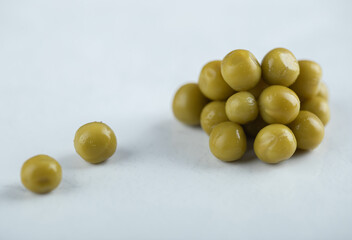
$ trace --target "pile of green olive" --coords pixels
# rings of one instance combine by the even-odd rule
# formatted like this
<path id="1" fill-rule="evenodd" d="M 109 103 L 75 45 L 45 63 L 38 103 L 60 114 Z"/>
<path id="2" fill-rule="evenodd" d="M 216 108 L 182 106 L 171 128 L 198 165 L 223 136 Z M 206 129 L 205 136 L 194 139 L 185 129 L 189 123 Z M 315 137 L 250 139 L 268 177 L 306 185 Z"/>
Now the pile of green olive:
<path id="1" fill-rule="evenodd" d="M 200 125 L 209 136 L 209 144 L 210 150 L 214 156 L 223 161 L 235 161 L 241 159 L 247 149 L 247 138 L 254 138 L 254 152 L 259 159 L 267 163 L 278 163 L 289 158 L 295 153 L 296 149 L 311 150 L 315 148 L 322 142 L 324 135 L 324 127 L 330 119 L 330 112 L 328 102 L 328 88 L 321 80 L 322 72 L 320 65 L 313 61 L 305 60 L 299 60 L 288 50 L 284 48 L 276 48 L 267 53 L 260 64 L 254 55 L 246 50 L 235 50 L 226 55 L 223 60 L 211 61 L 204 66 L 200 73 L 198 83 L 188 83 L 179 88 L 174 97 L 172 106 L 174 115 L 180 122 L 189 125 Z"/>

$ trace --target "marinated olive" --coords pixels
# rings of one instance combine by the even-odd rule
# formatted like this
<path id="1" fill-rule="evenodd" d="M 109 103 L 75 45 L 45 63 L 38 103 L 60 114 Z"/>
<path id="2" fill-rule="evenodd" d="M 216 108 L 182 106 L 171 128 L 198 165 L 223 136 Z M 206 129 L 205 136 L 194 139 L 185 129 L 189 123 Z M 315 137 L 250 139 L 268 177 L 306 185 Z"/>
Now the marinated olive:
<path id="1" fill-rule="evenodd" d="M 311 98 L 306 101 L 305 100 L 302 104 L 301 110 L 306 110 L 311 112 L 315 114 L 322 122 L 325 125 L 329 122 L 330 118 L 330 109 L 328 103 L 324 98 L 318 96 L 314 96 L 316 97 Z"/>
<path id="2" fill-rule="evenodd" d="M 252 137 L 256 137 L 256 136 L 261 129 L 268 125 L 262 118 L 259 113 L 259 115 L 255 120 L 244 125 L 243 124 L 243 128 L 247 136 Z"/>
<path id="3" fill-rule="evenodd" d="M 329 94 L 327 85 L 323 82 L 321 81 L 319 85 L 319 88 L 317 96 L 321 97 L 328 101 L 329 99 Z"/>
<path id="4" fill-rule="evenodd" d="M 221 72 L 224 79 L 230 87 L 237 91 L 245 91 L 251 89 L 257 85 L 261 77 L 261 68 L 259 63 L 255 57 L 252 53 L 246 50 L 234 50 L 225 56 L 221 64 Z"/>
<path id="5" fill-rule="evenodd" d="M 297 79 L 294 84 L 293 83 L 290 87 L 298 96 L 301 100 L 302 100 L 313 97 L 314 96 L 318 94 L 320 81 L 322 75 L 322 71 L 320 66 L 316 62 L 305 60 L 301 60 L 299 62 L 298 61 L 300 69 L 300 73 Z"/>
<path id="6" fill-rule="evenodd" d="M 231 122 L 223 122 L 214 127 L 210 135 L 209 142 L 210 149 L 214 156 L 223 161 L 234 161 L 240 159 L 244 154 L 246 150 L 247 145 L 246 140 L 246 136 L 241 126 L 238 124 Z"/>
<path id="7" fill-rule="evenodd" d="M 244 92 L 240 92 L 236 93 L 229 98 L 226 103 L 226 109 L 225 107 L 227 117 L 232 121 L 236 123 L 243 124 L 245 124 L 252 121 L 256 119 L 258 115 L 258 108 L 257 103 L 254 96 L 251 93 L 243 91 Z"/>
<path id="8" fill-rule="evenodd" d="M 257 85 L 253 88 L 247 91 L 249 92 L 257 99 L 265 88 L 267 88 L 269 85 L 265 83 L 263 79 L 261 79 Z"/>
<path id="9" fill-rule="evenodd" d="M 288 50 L 284 48 L 277 48 L 272 50 L 263 58 L 261 68 L 262 66 L 263 77 L 267 84 L 272 85 L 280 85 L 288 87 L 293 84 L 296 80 L 300 72 L 299 64 L 298 64 L 297 60 L 293 54 Z"/>
<path id="10" fill-rule="evenodd" d="M 182 86 L 175 94 L 172 107 L 173 107 L 173 112 L 175 117 L 181 122 L 185 124 L 192 125 L 200 125 L 200 118 L 201 112 L 203 108 L 209 101 L 202 93 L 199 88 L 197 84 L 193 83 L 189 83 Z"/>
<path id="11" fill-rule="evenodd" d="M 286 87 L 282 86 L 275 85 L 267 88 L 263 91 L 259 98 L 259 108 L 261 116 L 266 122 L 270 124 L 275 123 L 287 124 L 293 121 L 297 116 L 299 112 L 300 108 L 300 101 L 297 95 L 290 89 Z"/>
<path id="12" fill-rule="evenodd" d="M 301 111 L 297 117 L 289 126 L 293 132 L 297 141 L 297 147 L 301 149 L 307 150 L 311 150 L 317 147 L 322 141 L 324 137 L 324 126 L 320 119 L 314 114 L 308 111 Z"/>
<path id="13" fill-rule="evenodd" d="M 229 121 L 226 115 L 225 108 L 225 102 L 219 101 L 215 101 L 208 103 L 203 109 L 201 115 L 201 126 L 205 132 L 209 135 L 214 127 L 218 124 L 227 121 Z"/>
<path id="14" fill-rule="evenodd" d="M 23 165 L 21 171 L 21 180 L 24 186 L 29 190 L 33 192 L 41 194 L 50 192 L 56 188 L 60 184 L 62 176 L 62 170 L 60 164 L 53 158 L 49 156 L 45 155 L 37 155 L 27 160 Z"/>
<path id="15" fill-rule="evenodd" d="M 74 146 L 77 153 L 85 160 L 90 163 L 96 164 L 104 161 L 111 157 L 115 153 L 117 145 L 116 137 L 112 129 L 107 125 L 101 122 L 92 122 L 84 125 L 80 127 L 77 131 L 75 135 L 74 142 Z"/>
<path id="16" fill-rule="evenodd" d="M 212 100 L 225 100 L 229 97 L 235 92 L 224 80 L 221 74 L 221 61 L 213 61 L 206 64 L 201 71 L 198 82 L 201 92 L 208 98 Z"/>
<path id="17" fill-rule="evenodd" d="M 280 124 L 272 124 L 265 127 L 261 130 L 259 132 L 255 139 L 254 144 L 254 150 L 257 157 L 264 162 L 269 163 L 278 163 L 282 161 L 290 158 L 294 153 L 297 147 L 296 139 L 293 133 L 289 128 L 284 125 Z"/>

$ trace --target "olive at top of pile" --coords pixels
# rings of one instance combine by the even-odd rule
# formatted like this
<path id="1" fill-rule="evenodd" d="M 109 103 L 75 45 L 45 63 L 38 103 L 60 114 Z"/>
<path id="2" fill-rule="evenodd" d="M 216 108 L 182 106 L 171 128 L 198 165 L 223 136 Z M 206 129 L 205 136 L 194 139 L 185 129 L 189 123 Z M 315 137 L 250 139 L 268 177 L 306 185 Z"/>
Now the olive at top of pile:
<path id="1" fill-rule="evenodd" d="M 189 83 L 182 86 L 175 94 L 172 107 L 175 117 L 180 121 L 188 125 L 200 125 L 210 137 L 209 143 L 211 152 L 218 158 L 224 161 L 235 161 L 242 157 L 247 147 L 247 137 L 255 137 L 254 150 L 259 159 L 268 163 L 278 163 L 291 157 L 297 149 L 311 150 L 319 146 L 324 136 L 324 127 L 330 119 L 330 111 L 328 101 L 328 88 L 321 80 L 323 71 L 318 63 L 308 60 L 297 60 L 293 53 L 284 48 L 276 48 L 267 53 L 260 64 L 254 55 L 247 50 L 235 50 L 226 55 L 222 61 L 218 60 L 209 62 L 202 68 L 199 76 L 198 83 Z"/>

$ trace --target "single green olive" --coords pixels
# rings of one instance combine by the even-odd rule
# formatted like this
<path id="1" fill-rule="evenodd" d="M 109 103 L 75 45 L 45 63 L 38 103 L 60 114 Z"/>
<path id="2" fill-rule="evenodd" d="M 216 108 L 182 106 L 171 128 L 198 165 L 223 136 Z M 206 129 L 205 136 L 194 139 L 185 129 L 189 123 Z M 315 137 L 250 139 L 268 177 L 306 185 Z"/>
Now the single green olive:
<path id="1" fill-rule="evenodd" d="M 214 127 L 218 124 L 227 121 L 229 121 L 226 115 L 225 108 L 225 102 L 221 101 L 214 101 L 209 103 L 203 108 L 203 109 L 201 113 L 201 126 L 205 132 L 209 135 Z"/>
<path id="2" fill-rule="evenodd" d="M 330 110 L 328 102 L 324 98 L 317 96 L 314 97 L 307 100 L 302 103 L 301 110 L 304 110 L 309 111 L 315 114 L 322 122 L 325 125 L 329 122 L 330 118 Z"/>
<path id="3" fill-rule="evenodd" d="M 259 98 L 259 108 L 261 116 L 267 123 L 272 124 L 274 123 L 287 124 L 293 121 L 297 116 L 299 112 L 300 108 L 300 101 L 297 95 L 290 89 L 286 87 L 277 85 L 273 85 L 265 89 L 262 93 Z"/>
<path id="4" fill-rule="evenodd" d="M 323 82 L 321 81 L 319 85 L 319 88 L 317 96 L 321 97 L 328 101 L 329 99 L 329 93 L 327 85 Z"/>
<path id="5" fill-rule="evenodd" d="M 264 162 L 269 163 L 278 163 L 282 161 L 290 158 L 294 153 L 297 147 L 297 142 L 295 137 L 293 133 L 287 126 L 280 124 L 272 124 L 267 126 L 260 130 L 255 139 L 254 144 L 254 150 L 257 157 Z"/>
<path id="6" fill-rule="evenodd" d="M 258 106 L 254 96 L 251 93 L 244 91 L 233 94 L 226 102 L 226 104 L 225 111 L 226 109 L 226 114 L 230 121 L 241 124 L 245 124 L 252 121 L 256 119 L 258 115 Z"/>
<path id="7" fill-rule="evenodd" d="M 215 126 L 210 135 L 209 142 L 210 149 L 214 156 L 221 160 L 226 162 L 239 160 L 244 154 L 246 150 L 247 144 L 246 140 L 246 136 L 241 126 L 238 124 L 229 121 L 225 122 L 219 124 Z"/>
<path id="8" fill-rule="evenodd" d="M 77 131 L 75 135 L 74 142 L 74 146 L 77 153 L 85 160 L 90 163 L 96 164 L 104 161 L 111 157 L 115 153 L 117 145 L 116 137 L 112 129 L 107 125 L 101 122 L 92 122 L 84 125 L 80 127 Z"/>
<path id="9" fill-rule="evenodd" d="M 260 95 L 264 89 L 265 89 L 270 86 L 269 85 L 265 83 L 265 82 L 262 78 L 255 87 L 247 91 L 249 92 L 257 99 Z"/>
<path id="10" fill-rule="evenodd" d="M 234 50 L 225 56 L 221 64 L 221 72 L 224 79 L 230 87 L 237 91 L 245 91 L 251 89 L 257 85 L 261 77 L 261 68 L 259 63 L 255 57 L 252 53 L 246 50 Z"/>
<path id="11" fill-rule="evenodd" d="M 232 95 L 235 91 L 226 83 L 221 74 L 221 61 L 213 61 L 206 64 L 201 71 L 198 82 L 201 92 L 208 98 L 212 100 L 225 100 Z"/>
<path id="12" fill-rule="evenodd" d="M 202 93 L 199 88 L 197 84 L 193 83 L 189 83 L 182 86 L 176 93 L 174 97 L 172 106 L 174 115 L 179 121 L 185 124 L 190 125 L 200 125 L 200 118 L 201 112 L 203 108 L 209 101 Z"/>
<path id="13" fill-rule="evenodd" d="M 300 72 L 299 64 L 295 56 L 288 50 L 284 48 L 277 48 L 272 50 L 263 58 L 261 66 L 262 67 L 263 77 L 267 84 L 272 85 L 280 85 L 288 87 L 293 84 L 296 80 Z"/>
<path id="14" fill-rule="evenodd" d="M 311 150 L 319 146 L 322 141 L 324 137 L 324 126 L 320 119 L 314 114 L 308 111 L 300 111 L 300 112 L 296 119 L 288 125 L 293 132 L 297 141 L 297 147 L 304 150 Z"/>
<path id="15" fill-rule="evenodd" d="M 29 190 L 35 193 L 43 194 L 49 192 L 53 190 L 60 184 L 62 177 L 62 170 L 60 164 L 53 158 L 47 155 L 37 155 L 27 160 L 23 165 L 21 169 L 21 180 L 24 186 Z"/>
<path id="16" fill-rule="evenodd" d="M 264 128 L 264 127 L 268 125 L 262 118 L 259 113 L 259 115 L 255 120 L 244 125 L 243 124 L 243 128 L 245 132 L 248 137 L 256 137 L 256 136 L 260 130 Z"/>
<path id="17" fill-rule="evenodd" d="M 318 94 L 320 81 L 321 80 L 322 72 L 320 65 L 315 62 L 306 60 L 302 60 L 298 61 L 300 69 L 300 73 L 297 79 L 290 87 L 298 96 L 301 100 L 307 99 L 312 97 Z"/>

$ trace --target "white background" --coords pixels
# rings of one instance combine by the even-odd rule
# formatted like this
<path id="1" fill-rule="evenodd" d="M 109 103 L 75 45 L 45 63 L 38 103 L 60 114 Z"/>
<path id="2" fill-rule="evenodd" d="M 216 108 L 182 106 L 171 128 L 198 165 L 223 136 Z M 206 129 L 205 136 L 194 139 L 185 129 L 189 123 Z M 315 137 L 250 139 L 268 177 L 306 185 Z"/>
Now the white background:
<path id="1" fill-rule="evenodd" d="M 352 239 L 352 180 L 351 101 L 352 1 L 173 1 L 27 1 L 12 1 L 0 0 L 0 144 L 1 148 L 0 171 L 0 240 L 40 239 L 183 239 Z M 291 50 L 298 59 L 313 59 L 321 64 L 331 97 L 331 120 L 326 129 L 326 136 L 320 147 L 309 153 L 302 153 L 278 165 L 263 164 L 251 152 L 241 161 L 229 164 L 215 159 L 208 150 L 208 137 L 200 129 L 187 127 L 177 122 L 172 116 L 171 102 L 176 89 L 184 83 L 197 80 L 200 69 L 207 61 L 223 58 L 229 51 L 239 48 L 249 49 L 260 61 L 266 52 L 276 47 L 285 47 Z M 117 153 L 103 165 L 90 165 L 78 157 L 73 148 L 73 137 L 79 126 L 90 121 L 103 121 L 113 128 L 118 138 Z M 35 154 L 49 154 L 59 161 L 63 169 L 63 180 L 59 188 L 47 195 L 35 195 L 24 189 L 20 182 L 20 169 L 24 161 Z"/>

